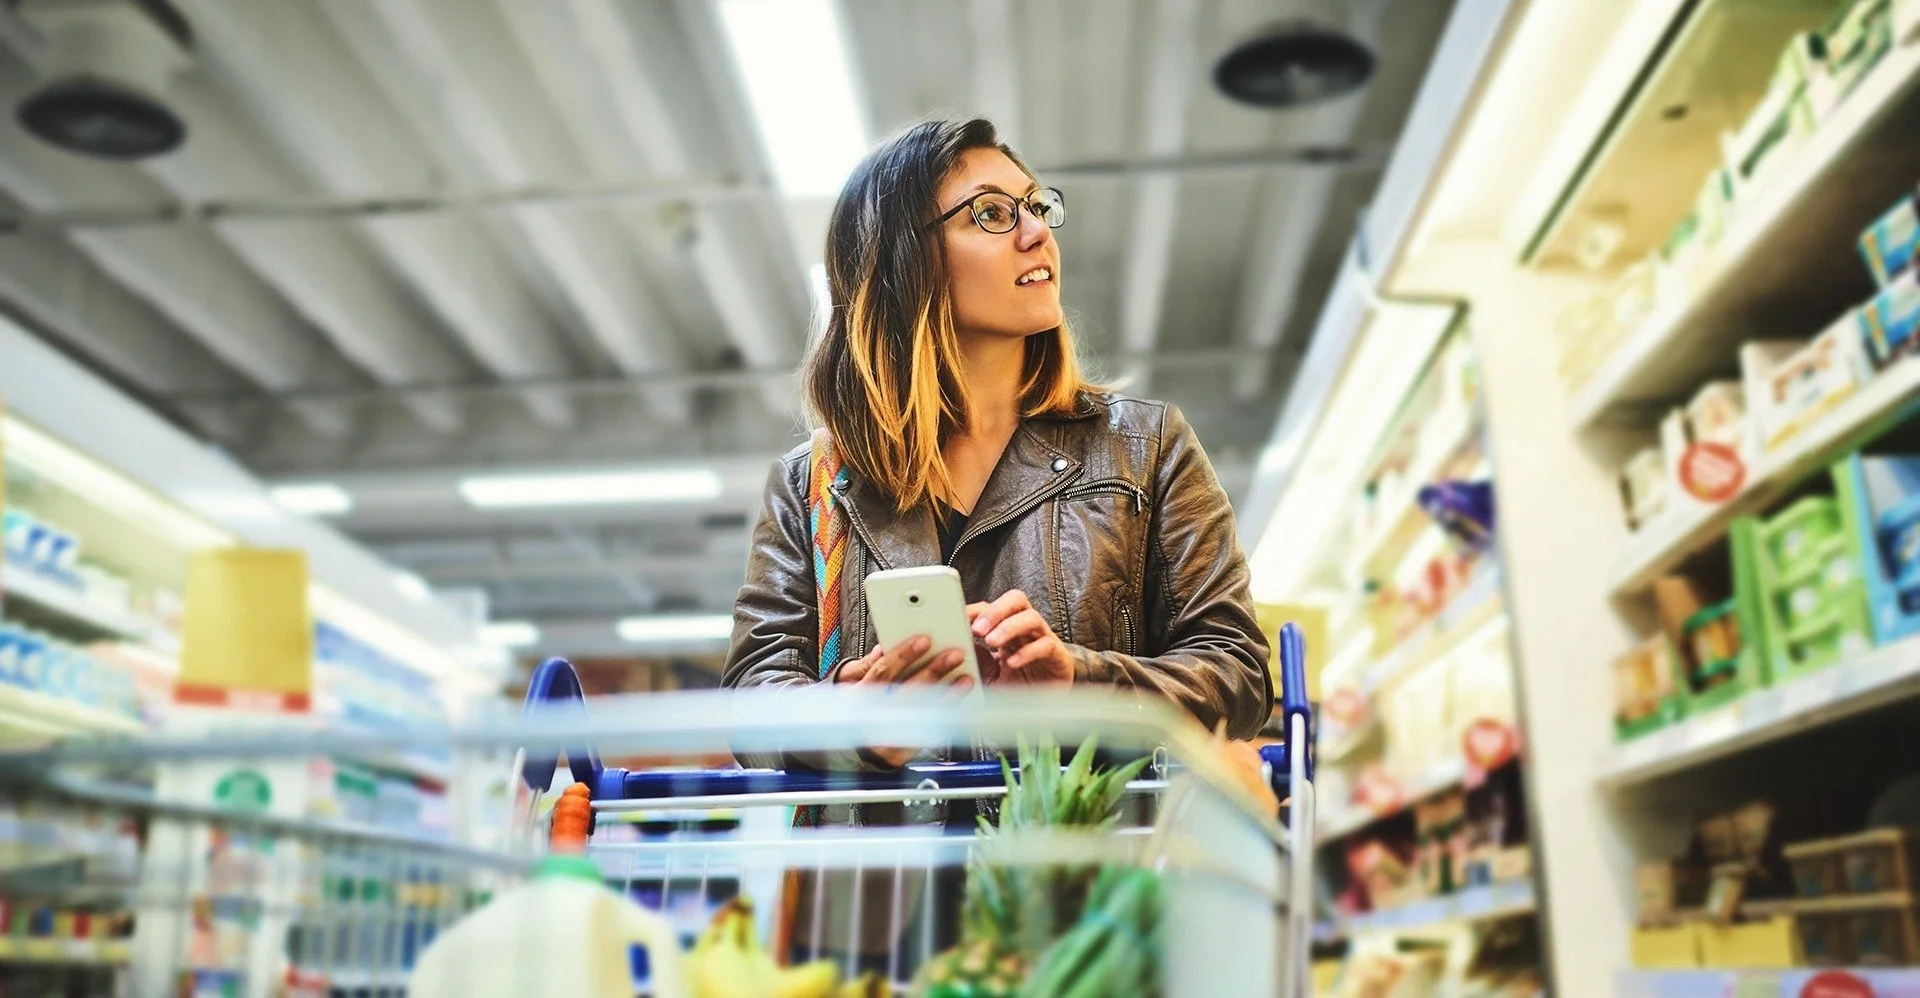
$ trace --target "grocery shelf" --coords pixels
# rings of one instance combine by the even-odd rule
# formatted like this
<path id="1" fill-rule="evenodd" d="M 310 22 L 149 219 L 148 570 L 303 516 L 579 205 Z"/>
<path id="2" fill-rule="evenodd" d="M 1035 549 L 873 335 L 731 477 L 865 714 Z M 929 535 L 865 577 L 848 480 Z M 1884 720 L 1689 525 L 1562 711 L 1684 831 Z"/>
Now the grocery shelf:
<path id="1" fill-rule="evenodd" d="M 1373 529 L 1360 539 L 1345 569 L 1347 578 L 1359 579 L 1390 569 L 1433 522 L 1417 502 L 1419 488 L 1434 482 L 1474 436 L 1478 424 L 1470 419 L 1463 419 L 1459 428 L 1445 434 L 1448 444 L 1426 455 L 1419 465 L 1410 467 L 1404 479 L 1408 484 L 1403 494 L 1394 497 L 1395 505 Z"/>
<path id="2" fill-rule="evenodd" d="M 1602 770 L 1601 785 L 1609 788 L 1634 784 L 1796 734 L 1900 699 L 1920 695 L 1920 636 L 1873 650 L 1851 660 L 1751 693 L 1720 709 L 1633 739 L 1613 749 Z"/>
<path id="3" fill-rule="evenodd" d="M 1613 993 L 1620 998 L 1725 998 L 1731 994 L 1746 998 L 1796 998 L 1816 992 L 1806 987 L 1814 978 L 1824 974 L 1829 981 L 1842 974 L 1858 979 L 1872 989 L 1868 993 L 1882 995 L 1909 995 L 1920 989 L 1920 968 L 1863 968 L 1842 970 L 1798 968 L 1789 970 L 1759 969 L 1624 970 L 1617 974 Z M 1855 993 L 1835 990 L 1834 994 Z"/>
<path id="4" fill-rule="evenodd" d="M 38 937 L 23 937 L 0 934 L 0 962 L 29 963 L 117 965 L 126 963 L 130 958 L 129 945 L 123 940 L 66 939 Z"/>
<path id="5" fill-rule="evenodd" d="M 1483 564 L 1460 592 L 1432 619 L 1417 629 L 1391 651 L 1363 671 L 1359 685 L 1362 691 L 1369 694 L 1395 681 L 1405 674 L 1443 655 L 1500 613 L 1504 604 L 1497 598 L 1501 593 L 1501 576 L 1496 559 L 1489 556 L 1482 559 Z"/>
<path id="6" fill-rule="evenodd" d="M 0 684 L 0 744 L 87 735 L 137 734 L 144 730 L 141 721 L 116 712 L 86 706 L 70 700 L 15 686 Z"/>
<path id="7" fill-rule="evenodd" d="M 1381 820 L 1404 812 L 1420 802 L 1463 785 L 1467 772 L 1465 759 L 1454 758 L 1433 767 L 1403 789 L 1399 804 L 1391 809 L 1376 811 L 1363 808 L 1353 808 L 1329 815 L 1316 829 L 1316 845 L 1325 845 L 1361 830 Z"/>
<path id="8" fill-rule="evenodd" d="M 1787 489 L 1920 410 L 1920 359 L 1909 359 L 1893 366 L 1775 450 L 1763 454 L 1748 470 L 1748 478 L 1738 495 L 1719 505 L 1682 505 L 1638 531 L 1612 571 L 1611 582 L 1615 596 L 1629 596 L 1647 588 L 1657 578 L 1679 566 L 1686 558 L 1723 538 L 1733 518 L 1764 511 Z"/>
<path id="9" fill-rule="evenodd" d="M 1315 930 L 1315 938 L 1324 940 L 1366 933 L 1388 932 L 1411 933 L 1442 927 L 1452 923 L 1481 921 L 1531 913 L 1536 905 L 1532 880 L 1517 880 L 1469 888 L 1448 895 L 1396 907 L 1320 923 Z"/>
<path id="10" fill-rule="evenodd" d="M 95 605 L 79 592 L 12 564 L 0 563 L 0 594 L 9 602 L 18 600 L 45 614 L 60 618 L 64 623 L 89 631 L 93 636 L 144 641 L 151 630 L 145 623 L 131 616 Z"/>
<path id="11" fill-rule="evenodd" d="M 1574 396 L 1568 417 L 1575 428 L 1590 427 L 1616 406 L 1679 399 L 1713 376 L 1733 369 L 1737 342 L 1754 337 L 1811 337 L 1825 322 L 1815 317 L 1807 327 L 1781 328 L 1804 287 L 1845 289 L 1849 281 L 1826 282 L 1829 275 L 1850 273 L 1862 289 L 1871 285 L 1852 248 L 1859 229 L 1920 176 L 1920 149 L 1908 140 L 1920 119 L 1920 44 L 1896 45 L 1860 84 L 1754 192 L 1733 205 L 1723 236 L 1691 280 L 1692 293 L 1663 302 L 1621 341 Z"/>

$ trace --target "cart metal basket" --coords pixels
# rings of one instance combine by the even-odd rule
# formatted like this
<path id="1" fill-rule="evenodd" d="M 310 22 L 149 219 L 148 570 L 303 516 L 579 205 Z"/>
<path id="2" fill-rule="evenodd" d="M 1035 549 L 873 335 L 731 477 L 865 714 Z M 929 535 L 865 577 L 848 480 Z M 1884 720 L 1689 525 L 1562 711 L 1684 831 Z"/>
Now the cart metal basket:
<path id="1" fill-rule="evenodd" d="M 1097 833 L 1037 829 L 996 837 L 990 862 L 1025 869 L 1146 868 L 1164 883 L 1164 911 L 1154 939 L 1160 981 L 1139 981 L 1141 994 L 1307 994 L 1313 812 L 1310 751 L 1311 735 L 1299 633 L 1289 625 L 1280 638 L 1286 744 L 1264 750 L 1285 817 L 1262 813 L 1200 730 L 1170 705 L 1096 691 L 1001 696 L 965 703 L 906 692 L 860 696 L 847 689 L 653 695 L 585 701 L 572 668 L 557 659 L 538 669 L 522 712 L 488 711 L 450 727 L 374 734 L 297 729 L 286 719 L 183 710 L 177 733 L 135 740 L 72 743 L 0 753 L 0 990 L 6 995 L 246 996 L 403 995 L 415 960 L 465 915 L 523 879 L 545 852 L 545 815 L 556 792 L 575 780 L 591 787 L 595 828 L 586 852 L 611 887 L 671 920 L 690 946 L 718 907 L 739 896 L 753 899 L 761 940 L 782 940 L 781 958 L 835 960 L 848 978 L 867 973 L 904 994 L 953 930 L 954 885 L 983 860 L 981 839 L 957 818 L 1008 791 L 999 763 L 934 764 L 881 774 L 622 768 L 602 760 L 672 760 L 897 746 L 998 745 L 1044 735 L 1069 746 L 1092 736 L 1110 753 L 1153 756 L 1153 765 L 1129 786 L 1128 822 Z M 527 974 L 523 994 L 541 994 L 541 953 L 503 953 L 489 976 Z M 794 807 L 838 808 L 821 827 L 792 827 Z M 634 952 L 636 988 L 647 993 L 649 953 Z M 862 826 L 836 820 L 866 809 L 888 816 Z M 373 793 L 353 781 L 378 773 Z"/>

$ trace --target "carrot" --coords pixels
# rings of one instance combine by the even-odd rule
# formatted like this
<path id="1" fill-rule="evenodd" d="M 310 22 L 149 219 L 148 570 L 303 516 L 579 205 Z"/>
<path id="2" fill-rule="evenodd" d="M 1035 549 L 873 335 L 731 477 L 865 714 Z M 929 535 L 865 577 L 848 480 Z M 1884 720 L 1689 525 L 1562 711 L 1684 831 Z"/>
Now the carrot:
<path id="1" fill-rule="evenodd" d="M 589 788 L 583 783 L 576 782 L 567 788 L 555 803 L 550 830 L 550 851 L 557 853 L 583 853 L 590 833 L 592 815 Z"/>

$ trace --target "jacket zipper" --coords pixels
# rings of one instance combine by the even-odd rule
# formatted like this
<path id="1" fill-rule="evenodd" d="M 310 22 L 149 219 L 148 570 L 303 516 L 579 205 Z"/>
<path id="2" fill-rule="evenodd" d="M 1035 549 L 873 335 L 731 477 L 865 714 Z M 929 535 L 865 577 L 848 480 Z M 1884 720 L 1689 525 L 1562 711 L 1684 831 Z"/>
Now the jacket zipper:
<path id="1" fill-rule="evenodd" d="M 1123 495 L 1132 499 L 1136 514 L 1143 513 L 1146 502 L 1144 490 L 1130 482 L 1117 478 L 1107 478 L 1077 486 L 1061 494 L 1058 499 L 1065 501 L 1105 494 Z"/>
<path id="2" fill-rule="evenodd" d="M 968 527 L 962 534 L 945 561 L 946 566 L 952 567 L 960 550 L 976 536 L 1010 521 L 1026 513 L 1051 497 L 1060 494 L 1060 485 L 1055 485 L 1041 490 L 1021 503 L 1006 510 L 1003 514 L 988 521 L 970 523 Z"/>
<path id="3" fill-rule="evenodd" d="M 1123 592 L 1122 597 L 1118 610 L 1123 626 L 1123 646 L 1122 651 L 1130 657 L 1137 655 L 1137 642 L 1134 624 L 1134 618 L 1130 608 L 1126 604 L 1126 597 L 1131 594 Z"/>

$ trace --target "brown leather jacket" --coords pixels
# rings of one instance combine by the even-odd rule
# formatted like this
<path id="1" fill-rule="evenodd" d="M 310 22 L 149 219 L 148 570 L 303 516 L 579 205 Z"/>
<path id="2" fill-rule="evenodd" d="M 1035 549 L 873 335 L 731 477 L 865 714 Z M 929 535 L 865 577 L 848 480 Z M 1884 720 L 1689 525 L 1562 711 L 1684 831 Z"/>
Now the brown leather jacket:
<path id="1" fill-rule="evenodd" d="M 1231 507 L 1191 426 L 1175 405 L 1105 394 L 1085 397 L 1074 414 L 1023 420 L 986 485 L 951 558 L 969 601 L 990 600 L 1015 587 L 1024 591 L 1075 657 L 1075 682 L 1108 684 L 1170 699 L 1209 728 L 1224 717 L 1233 738 L 1251 738 L 1267 718 L 1272 697 L 1267 641 L 1255 621 L 1244 555 L 1237 542 Z M 772 468 L 736 616 L 722 685 L 733 688 L 803 685 L 816 682 L 817 611 L 807 512 L 808 447 L 803 444 Z M 875 645 L 860 582 L 872 571 L 937 563 L 941 554 L 933 516 L 923 507 L 899 515 L 891 499 L 857 476 L 849 476 L 839 493 L 853 529 L 842 583 L 843 655 L 858 656 Z M 788 757 L 784 764 L 839 770 L 871 768 L 852 753 Z M 782 761 L 763 757 L 748 764 L 777 766 Z"/>

